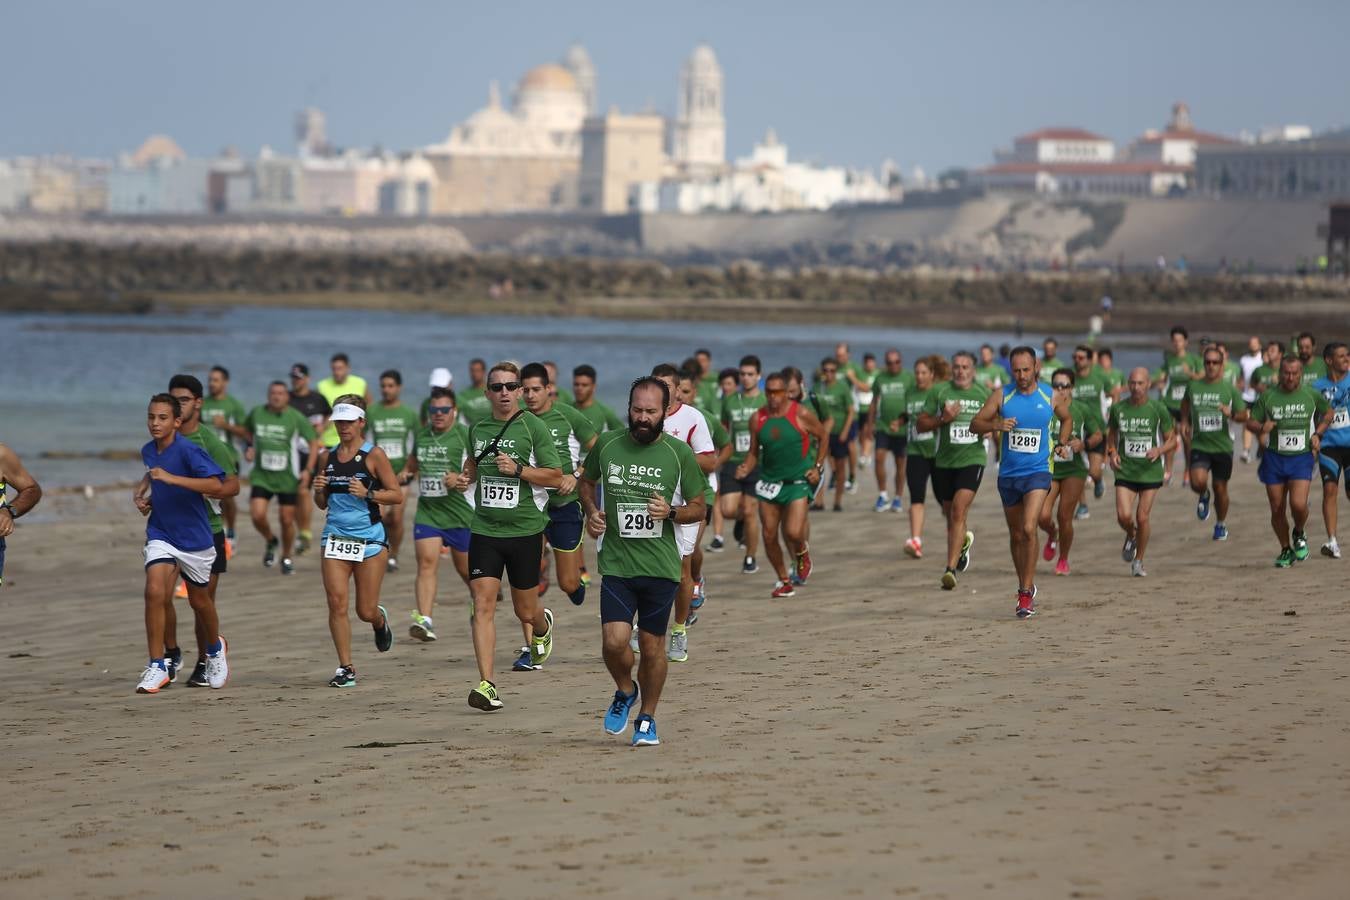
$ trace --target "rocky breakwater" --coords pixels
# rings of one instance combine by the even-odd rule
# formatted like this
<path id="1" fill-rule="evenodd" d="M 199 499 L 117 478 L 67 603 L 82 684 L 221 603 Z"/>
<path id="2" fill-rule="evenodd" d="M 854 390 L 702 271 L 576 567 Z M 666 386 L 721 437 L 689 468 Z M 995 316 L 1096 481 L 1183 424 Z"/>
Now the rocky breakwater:
<path id="1" fill-rule="evenodd" d="M 960 327 L 1081 333 L 1105 294 L 1114 298 L 1113 330 L 1154 331 L 1175 321 L 1211 333 L 1262 332 L 1275 309 L 1292 321 L 1340 333 L 1350 292 L 1344 282 L 1280 277 L 1188 276 L 1165 273 L 1115 275 L 1109 271 L 998 273 L 973 269 L 889 266 L 874 268 L 847 265 L 767 266 L 749 260 L 719 265 L 670 266 L 659 261 L 471 253 L 454 230 L 431 225 L 364 232 L 308 226 L 224 225 L 133 230 L 137 240 L 115 230 L 19 240 L 0 229 L 0 309 L 143 309 L 156 305 L 223 305 L 249 303 L 623 317 L 875 322 L 894 325 Z"/>

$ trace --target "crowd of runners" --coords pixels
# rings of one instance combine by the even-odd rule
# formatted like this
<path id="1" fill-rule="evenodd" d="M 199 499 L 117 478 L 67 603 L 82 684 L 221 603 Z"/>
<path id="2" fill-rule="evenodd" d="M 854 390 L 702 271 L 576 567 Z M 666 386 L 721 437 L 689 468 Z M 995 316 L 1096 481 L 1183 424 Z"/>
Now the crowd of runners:
<path id="1" fill-rule="evenodd" d="M 496 611 L 508 597 L 523 638 L 512 669 L 538 670 L 555 651 L 553 612 L 540 599 L 552 583 L 580 608 L 592 584 L 586 561 L 586 536 L 595 542 L 603 659 L 617 690 L 603 717 L 606 732 L 632 734 L 633 745 L 658 744 L 655 715 L 669 664 L 690 659 L 689 632 L 708 598 L 703 555 L 736 548 L 744 575 L 760 572 L 760 549 L 773 573 L 770 597 L 789 598 L 812 578 L 811 513 L 842 510 L 869 467 L 875 473 L 877 514 L 908 514 L 908 538 L 895 540 L 895 554 L 922 560 L 929 490 L 940 506 L 945 527 L 936 586 L 951 591 L 970 565 L 975 538 L 966 514 L 991 467 L 1006 518 L 1019 619 L 1036 614 L 1038 558 L 1068 576 L 1076 522 L 1091 516 L 1090 500 L 1104 500 L 1109 469 L 1123 562 L 1143 578 L 1156 494 L 1173 481 L 1180 449 L 1182 483 L 1195 493 L 1197 519 L 1213 523 L 1212 540 L 1227 541 L 1234 460 L 1252 464 L 1268 498 L 1281 569 L 1307 559 L 1311 483 L 1320 476 L 1325 556 L 1338 560 L 1337 503 L 1350 453 L 1350 350 L 1302 333 L 1290 345 L 1254 338 L 1238 361 L 1221 342 L 1202 342 L 1194 353 L 1186 329 L 1176 327 L 1160 369 L 1115 370 L 1110 349 L 1081 345 L 1062 361 L 1056 343 L 925 356 L 907 365 L 897 349 L 856 361 L 843 343 L 808 375 L 793 367 L 768 370 L 753 353 L 718 371 L 706 349 L 681 362 L 660 362 L 630 385 L 622 414 L 597 400 L 597 369 L 579 364 L 565 388 L 552 362 L 469 361 L 467 385 L 455 389 L 450 368 L 435 368 L 421 397 L 405 397 L 402 372 L 385 370 L 371 388 L 341 352 L 330 359 L 330 375 L 312 385 L 308 366 L 296 363 L 253 408 L 230 394 L 230 372 L 217 365 L 204 384 L 192 374 L 173 374 L 148 404 L 145 474 L 132 499 L 148 520 L 144 550 L 147 665 L 135 690 L 152 695 L 178 679 L 183 664 L 173 597 L 186 597 L 192 610 L 197 655 L 187 686 L 221 688 L 229 678 L 228 647 L 216 610 L 217 589 L 238 542 L 238 495 L 247 480 L 249 520 L 259 539 L 261 565 L 294 577 L 298 555 L 317 555 L 337 664 L 331 687 L 357 685 L 349 609 L 371 628 L 377 652 L 391 650 L 395 629 L 381 595 L 385 576 L 399 570 L 409 516 L 416 571 L 407 631 L 415 641 L 437 641 L 437 601 L 442 592 L 464 598 L 479 673 L 467 703 L 485 712 L 503 708 L 496 677 Z M 12 451 L 0 444 L 0 498 L 15 490 L 0 506 L 0 578 L 12 522 L 36 505 L 42 491 Z M 447 556 L 463 589 L 441 585 L 441 561 Z"/>

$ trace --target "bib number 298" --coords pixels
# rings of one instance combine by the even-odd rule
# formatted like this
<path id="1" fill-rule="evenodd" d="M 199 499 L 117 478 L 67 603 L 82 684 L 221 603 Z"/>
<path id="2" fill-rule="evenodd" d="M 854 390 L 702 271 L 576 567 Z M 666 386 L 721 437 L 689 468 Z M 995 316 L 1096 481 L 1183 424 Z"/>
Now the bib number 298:
<path id="1" fill-rule="evenodd" d="M 619 535 L 624 538 L 639 538 L 646 539 L 662 537 L 664 522 L 655 518 L 649 511 L 645 503 L 618 503 L 615 508 L 618 515 Z"/>

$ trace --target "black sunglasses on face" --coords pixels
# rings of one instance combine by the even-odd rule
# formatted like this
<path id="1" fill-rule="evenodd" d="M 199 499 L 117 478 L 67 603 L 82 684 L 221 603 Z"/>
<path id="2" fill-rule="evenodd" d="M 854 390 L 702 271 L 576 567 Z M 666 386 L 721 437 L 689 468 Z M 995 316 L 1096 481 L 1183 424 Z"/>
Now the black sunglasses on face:
<path id="1" fill-rule="evenodd" d="M 433 415 L 443 415 L 450 414 L 454 408 L 453 406 L 432 406 L 428 408 L 429 413 Z"/>
<path id="2" fill-rule="evenodd" d="M 518 381 L 512 381 L 510 382 L 492 382 L 487 385 L 489 391 L 493 392 L 512 391 L 519 389 L 522 384 Z"/>

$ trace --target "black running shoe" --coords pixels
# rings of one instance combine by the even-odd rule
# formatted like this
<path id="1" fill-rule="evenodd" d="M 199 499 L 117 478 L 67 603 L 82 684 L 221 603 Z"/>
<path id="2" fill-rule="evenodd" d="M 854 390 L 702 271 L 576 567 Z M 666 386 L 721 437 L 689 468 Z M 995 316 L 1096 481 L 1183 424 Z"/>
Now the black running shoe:
<path id="1" fill-rule="evenodd" d="M 204 659 L 199 659 L 196 663 L 193 671 L 186 683 L 187 687 L 209 687 L 209 683 L 206 673 L 206 664 Z"/>
<path id="2" fill-rule="evenodd" d="M 276 563 L 276 554 L 279 547 L 279 540 L 275 537 L 268 541 L 263 559 L 263 566 L 270 568 Z"/>
<path id="3" fill-rule="evenodd" d="M 165 661 L 170 683 L 175 683 L 178 671 L 182 668 L 182 657 L 181 648 L 166 649 Z"/>
<path id="4" fill-rule="evenodd" d="M 330 687 L 343 688 L 355 686 L 357 682 L 354 668 L 350 666 L 344 666 L 338 668 L 333 676 L 328 683 Z"/>
<path id="5" fill-rule="evenodd" d="M 382 605 L 378 607 L 384 620 L 382 626 L 374 629 L 375 642 L 377 649 L 381 652 L 387 652 L 392 646 L 394 637 L 385 608 Z"/>

